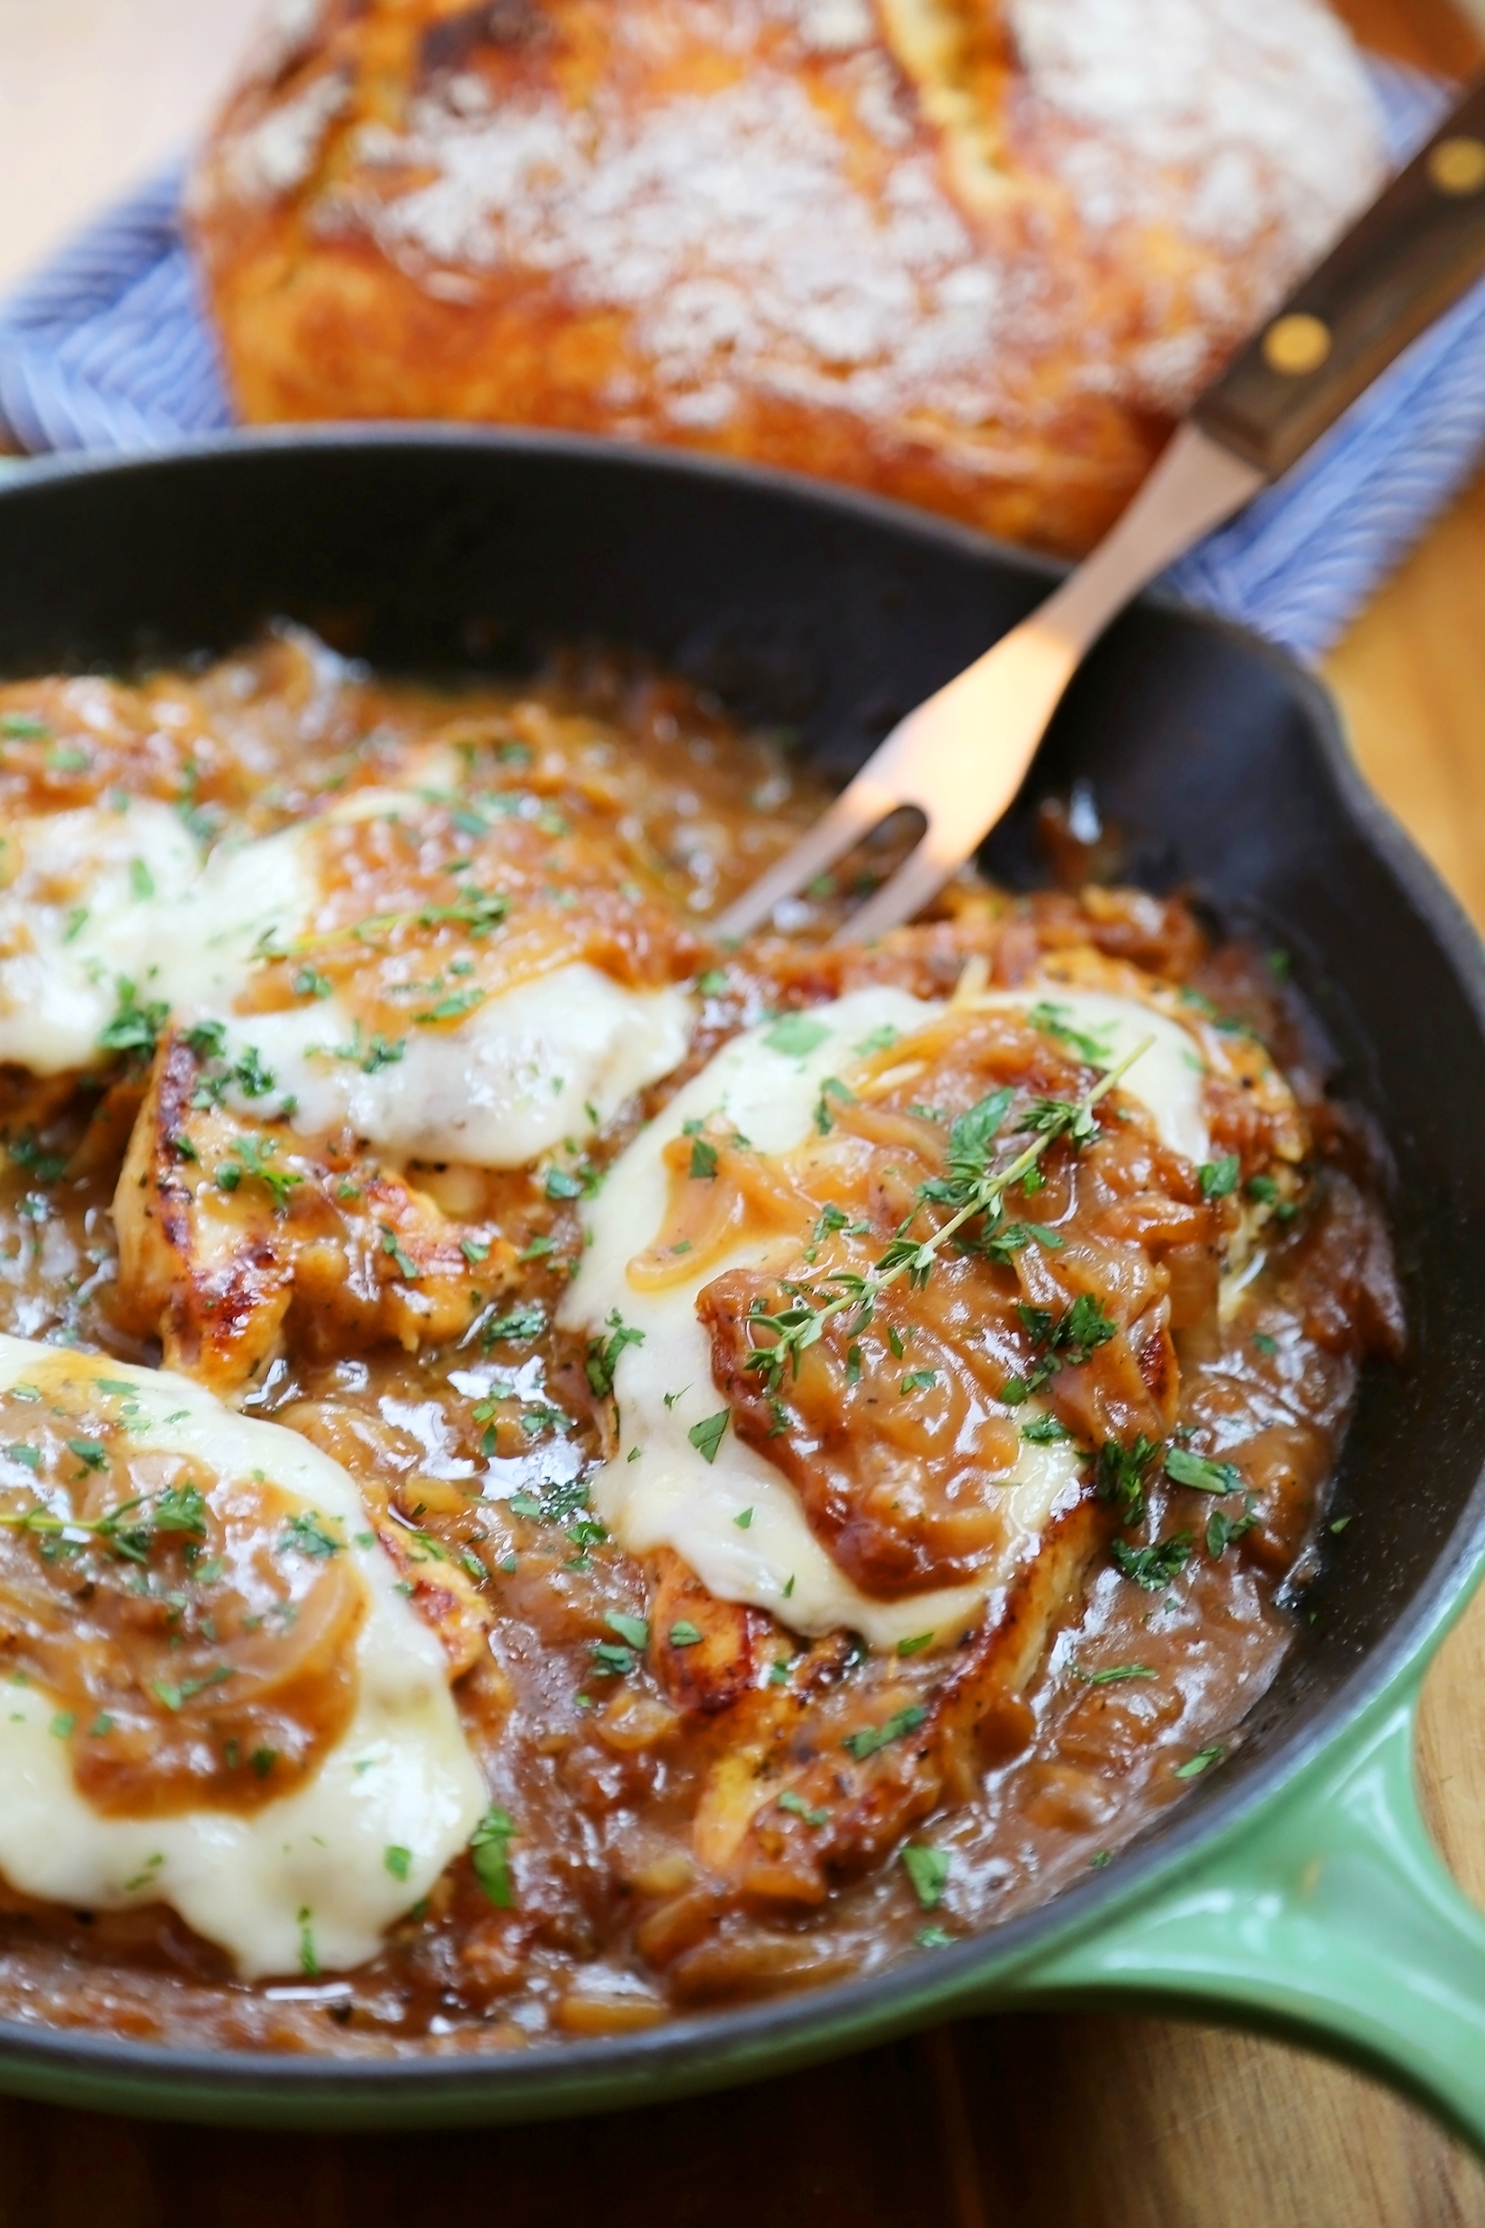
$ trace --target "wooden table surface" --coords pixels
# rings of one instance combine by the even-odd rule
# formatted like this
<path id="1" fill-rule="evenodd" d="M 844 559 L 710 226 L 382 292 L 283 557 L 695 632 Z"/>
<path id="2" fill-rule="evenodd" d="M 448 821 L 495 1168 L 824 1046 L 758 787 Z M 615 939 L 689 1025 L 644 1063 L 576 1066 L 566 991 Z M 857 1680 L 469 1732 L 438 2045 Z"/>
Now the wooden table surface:
<path id="1" fill-rule="evenodd" d="M 1224 2031 L 1133 2018 L 1030 2015 L 974 2021 L 811 2073 L 722 2097 L 571 2127 L 404 2139 L 281 2138 L 159 2128 L 0 2101 L 0 2228 L 427 2228 L 433 2221 L 490 2219 L 523 2228 L 591 2221 L 626 2228 L 1124 2228 L 1485 2228 L 1485 2170 L 1383 2089 L 1306 2054 Z M 0 286 L 83 212 L 186 135 L 224 75 L 255 0 L 0 0 Z M 1444 519 L 1328 662 L 1364 769 L 1482 924 L 1485 906 L 1485 478 Z M 1469 1892 L 1485 1903 L 1485 1593 L 1446 1646 L 1425 1691 L 1419 1774 L 1444 1851 Z M 1464 72 L 1479 63 L 1481 37 L 1445 0 L 1347 0 L 1346 11 L 1369 44 L 1425 66 Z"/>

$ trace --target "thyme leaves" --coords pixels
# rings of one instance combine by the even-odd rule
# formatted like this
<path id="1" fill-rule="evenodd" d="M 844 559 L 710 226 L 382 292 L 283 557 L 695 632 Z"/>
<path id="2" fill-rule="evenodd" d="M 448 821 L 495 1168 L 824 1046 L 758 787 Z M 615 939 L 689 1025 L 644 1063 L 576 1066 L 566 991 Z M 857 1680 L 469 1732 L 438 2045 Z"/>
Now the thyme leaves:
<path id="1" fill-rule="evenodd" d="M 917 1205 L 869 1272 L 828 1271 L 812 1286 L 790 1281 L 783 1288 L 792 1305 L 769 1313 L 756 1301 L 748 1321 L 754 1330 L 772 1333 L 772 1343 L 754 1346 L 746 1365 L 758 1373 L 770 1393 L 778 1394 L 788 1370 L 797 1376 L 801 1355 L 820 1339 L 830 1319 L 854 1310 L 851 1332 L 858 1333 L 870 1323 L 881 1294 L 905 1275 L 914 1290 L 927 1284 L 939 1251 L 968 1224 L 983 1217 L 993 1227 L 1000 1223 L 1006 1193 L 1034 1171 L 1047 1148 L 1063 1137 L 1078 1145 L 1096 1133 L 1095 1107 L 1154 1040 L 1146 1039 L 1099 1079 L 1078 1101 L 1034 1101 L 1023 1120 L 1032 1140 L 1001 1169 L 991 1166 L 995 1145 L 1014 1099 L 1009 1087 L 990 1094 L 955 1120 L 950 1133 L 944 1173 L 920 1187 Z M 1094 1300 L 1068 1336 L 1069 1355 L 1100 1342 L 1101 1311 Z M 949 1207 L 948 1218 L 923 1237 L 911 1230 L 924 1206 Z"/>

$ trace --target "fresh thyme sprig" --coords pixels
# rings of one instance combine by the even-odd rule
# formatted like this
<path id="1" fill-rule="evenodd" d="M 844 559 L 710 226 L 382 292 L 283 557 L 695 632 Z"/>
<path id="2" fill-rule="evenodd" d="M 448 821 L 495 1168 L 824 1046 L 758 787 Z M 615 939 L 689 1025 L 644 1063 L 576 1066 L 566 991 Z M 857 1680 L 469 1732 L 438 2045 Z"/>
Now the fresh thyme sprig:
<path id="1" fill-rule="evenodd" d="M 371 915 L 338 928 L 299 936 L 280 946 L 269 935 L 260 941 L 253 956 L 262 961 L 274 961 L 345 944 L 377 941 L 406 926 L 431 927 L 453 923 L 467 928 L 474 939 L 489 934 L 504 921 L 509 911 L 509 899 L 498 892 L 470 891 L 451 904 L 431 904 L 418 908 Z"/>
<path id="2" fill-rule="evenodd" d="M 1028 1124 L 1039 1133 L 1003 1170 L 992 1172 L 985 1167 L 986 1156 L 1011 1104 L 1011 1091 L 999 1090 L 960 1117 L 951 1133 L 946 1174 L 921 1186 L 918 1203 L 869 1273 L 834 1271 L 821 1279 L 813 1291 L 829 1290 L 832 1296 L 820 1302 L 804 1284 L 785 1283 L 783 1288 L 797 1304 L 770 1315 L 755 1301 L 749 1324 L 774 1333 L 774 1344 L 753 1349 L 748 1364 L 777 1395 L 787 1365 L 797 1377 L 801 1354 L 820 1339 L 827 1323 L 836 1315 L 855 1308 L 854 1331 L 866 1328 L 882 1293 L 905 1274 L 914 1290 L 926 1285 L 939 1249 L 969 1222 L 982 1215 L 999 1216 L 1005 1193 L 1032 1171 L 1047 1148 L 1065 1134 L 1080 1143 L 1094 1133 L 1092 1110 L 1154 1042 L 1147 1037 L 1076 1102 L 1040 1099 L 1029 1109 Z M 930 1202 L 954 1206 L 955 1212 L 927 1238 L 919 1240 L 907 1235 L 919 1206 Z"/>
<path id="3" fill-rule="evenodd" d="M 95 1518 L 60 1516 L 42 1508 L 0 1512 L 0 1527 L 45 1537 L 89 1535 L 129 1562 L 145 1563 L 157 1536 L 172 1534 L 198 1541 L 206 1537 L 206 1504 L 197 1487 L 189 1486 L 167 1489 L 155 1497 L 152 1509 L 147 1496 L 137 1496 Z"/>

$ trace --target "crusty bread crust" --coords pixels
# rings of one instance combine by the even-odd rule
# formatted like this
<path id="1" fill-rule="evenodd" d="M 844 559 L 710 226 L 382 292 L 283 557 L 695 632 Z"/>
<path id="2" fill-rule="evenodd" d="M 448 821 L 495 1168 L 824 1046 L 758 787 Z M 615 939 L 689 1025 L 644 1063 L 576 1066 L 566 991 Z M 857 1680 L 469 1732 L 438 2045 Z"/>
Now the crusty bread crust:
<path id="1" fill-rule="evenodd" d="M 239 411 L 248 421 L 426 417 L 539 425 L 695 446 L 858 484 L 1054 550 L 1081 553 L 1119 511 L 1181 410 L 1237 338 L 1376 187 L 1381 159 L 1375 111 L 1356 54 L 1321 0 L 695 0 L 280 0 L 277 19 L 201 157 L 188 216 Z"/>

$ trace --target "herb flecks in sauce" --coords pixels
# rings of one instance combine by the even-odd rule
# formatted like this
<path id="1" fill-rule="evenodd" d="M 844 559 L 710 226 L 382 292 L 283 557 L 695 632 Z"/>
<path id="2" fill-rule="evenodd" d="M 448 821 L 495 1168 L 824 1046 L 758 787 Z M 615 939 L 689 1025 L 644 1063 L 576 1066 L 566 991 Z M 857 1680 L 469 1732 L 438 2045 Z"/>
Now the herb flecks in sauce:
<path id="1" fill-rule="evenodd" d="M 382 1161 L 351 1139 L 302 1134 L 254 1037 L 177 1031 L 144 975 L 115 982 L 95 1074 L 78 1093 L 18 1083 L 0 1114 L 0 1324 L 134 1361 L 169 1358 L 333 1454 L 363 1490 L 367 1532 L 346 1538 L 254 1481 L 137 1471 L 125 1397 L 102 1387 L 60 1417 L 24 1385 L 0 1401 L 0 1578 L 54 1618 L 42 1640 L 0 1622 L 0 1672 L 55 1684 L 54 1737 L 106 1799 L 271 1803 L 303 1773 L 335 1697 L 254 1714 L 253 1657 L 355 1602 L 354 1550 L 381 1539 L 415 1608 L 437 1629 L 491 1804 L 462 1857 L 339 2000 L 359 2048 L 405 2048 L 438 2021 L 466 2048 L 510 2048 L 545 2033 L 596 1963 L 643 1975 L 648 1999 L 679 2012 L 947 1943 L 1097 1866 L 1231 1747 L 1239 1708 L 1270 1679 L 1291 1632 L 1277 1594 L 1305 1564 L 1362 1349 L 1396 1327 L 1372 1207 L 1313 1145 L 1278 1072 L 1293 1052 L 1274 975 L 1242 954 L 1211 952 L 1182 904 L 1114 890 L 1021 899 L 956 888 L 941 920 L 867 953 L 824 951 L 850 869 L 804 900 L 799 933 L 716 954 L 704 924 L 813 818 L 819 800 L 762 739 L 739 740 L 686 690 L 651 675 L 576 663 L 538 689 L 383 687 L 289 632 L 224 667 L 109 690 L 111 724 L 88 726 L 71 681 L 0 689 L 0 800 L 9 815 L 154 795 L 203 837 L 266 835 L 377 790 L 413 800 L 332 837 L 339 880 L 304 936 L 259 952 L 253 998 L 309 1014 L 325 1061 L 373 1084 L 406 1070 L 410 1046 L 473 1026 L 519 969 L 580 952 L 625 980 L 694 986 L 700 1062 L 739 1026 L 760 1023 L 789 1062 L 817 1050 L 816 1003 L 872 979 L 944 1000 L 967 964 L 994 990 L 1038 980 L 1037 995 L 880 1091 L 904 1047 L 892 1029 L 863 1033 L 819 1089 L 810 1134 L 848 1172 L 803 1202 L 788 1283 L 739 1285 L 692 1454 L 714 1479 L 740 1443 L 806 1482 L 820 1538 L 904 1596 L 986 1552 L 975 1480 L 1026 1460 L 1075 1460 L 1081 1493 L 1056 1646 L 1024 1692 L 972 1713 L 979 1642 L 920 1612 L 894 1650 L 792 1634 L 780 1618 L 711 1597 L 676 1555 L 626 1556 L 595 1512 L 589 1478 L 617 1446 L 614 1380 L 634 1335 L 622 1309 L 580 1339 L 555 1326 L 604 1170 L 663 1090 L 604 1125 L 585 1114 L 533 1171 Z M 9 1904 L 0 1920 L 0 2012 L 39 2001 L 86 2026 L 102 1968 L 117 2015 L 173 2040 L 333 2050 L 341 2030 L 321 2006 L 222 1988 L 214 1957 L 177 1927 L 168 1992 L 114 1920 Z M 1137 980 L 1190 1028 L 1211 1141 L 1177 1167 L 1068 1003 L 1077 986 Z M 726 1124 L 707 1123 L 679 1147 L 692 1217 L 720 1213 L 761 1160 Z M 109 1216 L 132 1128 L 135 1172 L 178 1235 L 119 1264 Z M 79 1616 L 98 1634 L 86 1676 L 60 1662 Z M 749 1494 L 726 1531 L 750 1555 L 765 1525 Z M 304 1910 L 299 1961 L 318 1973 L 326 1914 Z M 1216 1314 L 1222 1251 L 1246 1278 L 1227 1315 Z M 701 1248 L 687 1223 L 671 1265 L 690 1275 Z M 401 1839 L 376 1856 L 396 1881 Z"/>

